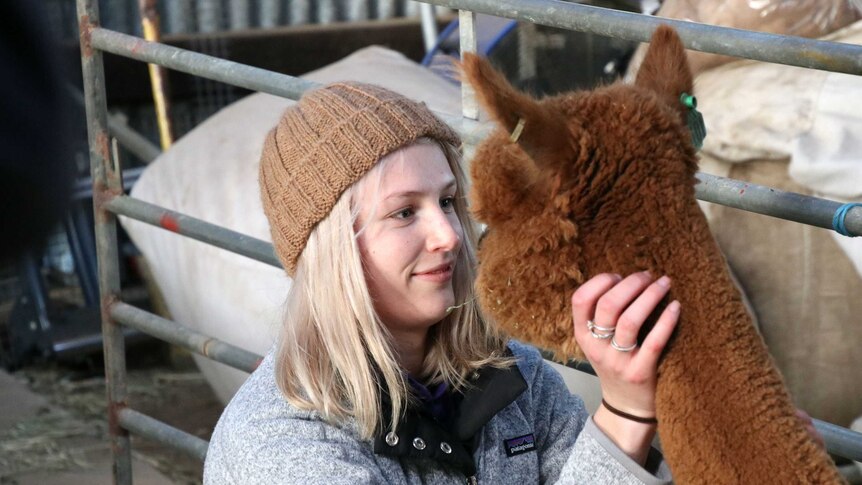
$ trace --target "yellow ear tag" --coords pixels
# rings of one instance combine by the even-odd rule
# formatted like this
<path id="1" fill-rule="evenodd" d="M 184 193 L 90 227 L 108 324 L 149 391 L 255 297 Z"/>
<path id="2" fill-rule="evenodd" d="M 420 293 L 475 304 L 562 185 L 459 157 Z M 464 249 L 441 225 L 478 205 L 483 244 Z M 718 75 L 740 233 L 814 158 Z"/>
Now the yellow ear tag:
<path id="1" fill-rule="evenodd" d="M 525 125 L 525 118 L 519 118 L 518 122 L 515 127 L 510 136 L 510 141 L 513 143 L 517 143 L 521 135 Z"/>

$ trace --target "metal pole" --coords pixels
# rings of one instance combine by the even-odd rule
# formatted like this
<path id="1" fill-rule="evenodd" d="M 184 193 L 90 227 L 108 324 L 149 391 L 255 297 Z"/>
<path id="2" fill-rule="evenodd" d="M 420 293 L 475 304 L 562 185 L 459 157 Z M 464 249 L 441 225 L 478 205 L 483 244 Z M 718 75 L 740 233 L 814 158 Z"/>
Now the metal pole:
<path id="1" fill-rule="evenodd" d="M 104 208 L 104 201 L 122 193 L 121 173 L 111 160 L 107 127 L 107 111 L 102 53 L 92 46 L 91 32 L 99 26 L 98 0 L 78 0 L 77 5 L 80 32 L 82 69 L 93 185 L 94 218 L 98 260 L 101 314 L 108 404 L 108 418 L 112 449 L 114 484 L 131 484 L 131 458 L 128 432 L 119 425 L 118 412 L 127 405 L 125 349 L 125 344 L 121 328 L 113 322 L 109 313 L 109 304 L 118 298 L 120 291 L 116 229 L 116 217 Z"/>
<path id="2" fill-rule="evenodd" d="M 744 210 L 827 229 L 832 229 L 832 217 L 842 203 L 825 199 L 788 192 L 746 182 L 725 178 L 699 172 L 696 176 L 699 182 L 695 187 L 695 194 L 698 199 Z M 853 235 L 862 235 L 862 207 L 856 207 L 848 211 L 844 222 L 849 233 Z"/>
<path id="3" fill-rule="evenodd" d="M 146 62 L 158 63 L 180 71 L 292 99 L 298 99 L 305 90 L 319 87 L 317 83 L 165 45 L 147 42 L 139 38 L 103 29 L 94 29 L 92 33 L 92 45 L 100 49 Z M 702 183 L 696 188 L 699 199 L 831 229 L 831 218 L 840 203 L 776 190 L 742 182 L 699 174 Z M 471 120 L 442 115 L 443 119 L 459 131 L 467 144 L 476 144 L 490 129 Z M 854 235 L 862 235 L 862 207 L 849 210 L 845 220 L 848 231 Z M 463 103 L 466 117 L 477 116 L 478 109 L 475 103 L 475 96 L 462 88 Z M 468 38 L 461 41 L 469 47 L 471 43 L 469 36 L 471 30 L 464 23 L 470 23 L 471 12 L 459 12 L 462 31 Z M 745 199 L 732 192 L 747 189 L 751 191 Z M 792 203 L 790 208 L 774 207 L 776 203 Z M 862 61 L 862 47 L 846 45 L 858 50 Z M 812 215 L 810 206 L 817 210 Z"/>
<path id="4" fill-rule="evenodd" d="M 158 316 L 122 302 L 115 302 L 111 307 L 111 315 L 119 322 L 145 333 L 206 357 L 213 360 L 250 373 L 254 371 L 262 360 L 261 356 L 192 330 L 173 321 Z"/>
<path id="5" fill-rule="evenodd" d="M 667 23 L 678 31 L 686 47 L 695 50 L 769 62 L 851 74 L 862 75 L 862 46 L 782 35 L 749 31 L 656 17 L 622 11 L 554 0 L 422 0 L 433 4 L 458 9 L 466 9 L 495 16 L 529 21 L 538 24 L 641 42 L 647 42 L 658 25 Z"/>
<path id="6" fill-rule="evenodd" d="M 111 136 L 116 137 L 120 144 L 131 152 L 147 164 L 154 160 L 157 156 L 161 154 L 161 150 L 155 144 L 138 132 L 131 128 L 122 116 L 108 114 L 108 129 Z M 84 95 L 78 89 L 70 85 L 66 85 L 66 91 L 80 107 L 85 107 Z"/>
<path id="7" fill-rule="evenodd" d="M 162 228 L 250 258 L 279 268 L 283 267 L 275 255 L 272 244 L 265 241 L 230 230 L 207 222 L 136 199 L 126 196 L 120 196 L 113 199 L 105 205 L 107 209 L 117 214 L 127 216 Z"/>
<path id="8" fill-rule="evenodd" d="M 142 39 L 98 28 L 93 33 L 93 44 L 107 51 L 147 62 L 163 63 L 169 67 L 185 72 L 296 100 L 305 90 L 319 87 L 317 83 L 200 54 L 170 46 L 146 42 Z M 823 199 L 786 192 L 730 179 L 725 179 L 705 174 L 697 174 L 701 182 L 696 188 L 696 197 L 707 201 L 826 228 L 831 228 L 832 215 L 840 203 Z M 458 131 L 466 144 L 476 144 L 493 129 L 491 124 L 481 124 L 471 119 L 438 114 L 445 121 Z M 862 235 L 862 207 L 849 210 L 845 220 L 848 231 L 855 235 Z M 461 86 L 465 116 L 478 114 L 475 96 Z M 461 11 L 461 28 L 471 13 Z"/>
<path id="9" fill-rule="evenodd" d="M 108 120 L 108 127 L 110 135 L 116 138 L 121 145 L 147 164 L 151 162 L 162 153 L 158 146 L 153 143 L 141 134 L 130 127 L 126 122 L 119 119 L 119 117 L 109 115 Z"/>
<path id="10" fill-rule="evenodd" d="M 430 52 L 436 44 L 438 35 L 435 11 L 433 5 L 426 3 L 420 3 L 420 10 L 421 24 L 424 44 L 426 53 Z"/>
<path id="11" fill-rule="evenodd" d="M 172 447 L 202 461 L 205 459 L 208 446 L 208 442 L 202 439 L 166 424 L 151 417 L 129 408 L 120 411 L 119 420 L 123 427 L 137 434 Z"/>
<path id="12" fill-rule="evenodd" d="M 290 99 L 298 99 L 307 90 L 322 86 L 321 84 L 290 76 L 225 60 L 215 57 L 162 44 L 148 42 L 140 38 L 104 29 L 94 29 L 93 34 L 93 45 L 105 51 L 144 62 L 160 64 L 178 71 Z M 464 142 L 470 144 L 477 144 L 493 129 L 490 124 L 479 124 L 474 120 L 445 114 L 437 113 L 439 117 L 459 131 Z"/>
<path id="13" fill-rule="evenodd" d="M 471 53 L 475 54 L 477 50 L 476 25 L 476 16 L 475 12 L 464 10 L 459 10 L 459 21 L 460 51 L 462 58 L 464 53 Z M 469 83 L 461 82 L 462 106 L 462 113 L 465 118 L 474 120 L 478 120 L 478 106 L 475 91 Z"/>
<path id="14" fill-rule="evenodd" d="M 812 419 L 815 428 L 820 432 L 824 439 L 828 452 L 840 456 L 862 463 L 862 434 L 837 425 L 816 419 Z"/>
<path id="15" fill-rule="evenodd" d="M 157 43 L 148 42 L 140 38 L 104 29 L 94 29 L 91 34 L 93 47 L 109 52 L 145 62 L 156 63 L 175 70 L 257 91 L 265 92 L 290 99 L 298 99 L 304 91 L 319 85 L 312 82 L 206 55 Z"/>

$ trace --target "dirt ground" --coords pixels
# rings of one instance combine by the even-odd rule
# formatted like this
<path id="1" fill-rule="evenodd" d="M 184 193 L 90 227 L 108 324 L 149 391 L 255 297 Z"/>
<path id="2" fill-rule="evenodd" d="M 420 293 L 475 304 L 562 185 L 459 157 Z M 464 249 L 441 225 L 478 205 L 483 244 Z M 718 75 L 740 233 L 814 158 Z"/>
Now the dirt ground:
<path id="1" fill-rule="evenodd" d="M 14 379 L 26 385 L 50 404 L 36 416 L 0 433 L 0 485 L 16 484 L 14 477 L 38 470 L 85 470 L 93 465 L 94 459 L 110 453 L 110 444 L 107 435 L 105 384 L 101 360 L 97 358 L 74 363 L 50 362 L 29 366 L 11 373 Z M 208 440 L 223 407 L 186 354 L 168 348 L 167 344 L 154 341 L 137 345 L 127 350 L 128 390 L 130 407 L 199 437 Z M 201 484 L 202 465 L 198 460 L 154 442 L 132 435 L 132 452 L 135 459 L 148 463 L 176 484 Z"/>

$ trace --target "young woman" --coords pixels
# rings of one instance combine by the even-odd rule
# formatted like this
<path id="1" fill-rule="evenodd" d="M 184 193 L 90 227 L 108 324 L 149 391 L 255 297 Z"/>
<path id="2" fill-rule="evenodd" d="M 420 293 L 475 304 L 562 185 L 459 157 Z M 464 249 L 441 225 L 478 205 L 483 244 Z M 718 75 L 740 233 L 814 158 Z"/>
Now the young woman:
<path id="1" fill-rule="evenodd" d="M 423 105 L 381 88 L 357 83 L 338 83 L 310 92 L 286 112 L 265 140 L 260 169 L 261 195 L 277 254 L 294 283 L 288 296 L 283 331 L 275 347 L 227 406 L 214 432 L 205 464 L 204 483 L 436 484 L 497 483 L 665 483 L 671 478 L 658 453 L 649 447 L 655 433 L 654 400 L 657 360 L 678 319 L 679 304 L 669 305 L 639 348 L 635 339 L 642 324 L 669 289 L 669 279 L 646 274 L 596 276 L 572 292 L 573 334 L 598 372 L 605 404 L 591 418 L 579 397 L 570 394 L 559 375 L 544 362 L 536 350 L 502 336 L 473 301 L 476 235 L 465 206 L 466 180 L 460 166 L 458 136 Z"/>

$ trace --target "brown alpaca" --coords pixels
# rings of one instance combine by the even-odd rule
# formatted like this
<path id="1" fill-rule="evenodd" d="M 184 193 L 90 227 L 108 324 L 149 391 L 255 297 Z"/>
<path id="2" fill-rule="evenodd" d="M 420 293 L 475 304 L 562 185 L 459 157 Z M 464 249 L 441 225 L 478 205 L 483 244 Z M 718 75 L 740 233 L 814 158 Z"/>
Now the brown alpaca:
<path id="1" fill-rule="evenodd" d="M 839 483 L 843 482 L 827 454 L 815 444 L 799 421 L 782 380 L 750 320 L 694 196 L 696 158 L 679 95 L 692 92 L 692 79 L 681 42 L 671 27 L 658 28 L 634 86 L 619 84 L 537 100 L 515 90 L 485 60 L 465 55 L 463 69 L 484 107 L 501 126 L 478 149 L 471 167 L 472 181 L 471 206 L 475 217 L 489 226 L 479 252 L 478 294 L 482 307 L 513 335 L 555 352 L 558 358 L 582 356 L 573 336 L 570 303 L 571 292 L 588 278 L 607 271 L 624 275 L 647 269 L 654 275 L 669 275 L 674 283 L 667 301 L 680 300 L 683 309 L 677 331 L 660 363 L 656 406 L 663 451 L 677 483 Z"/>

